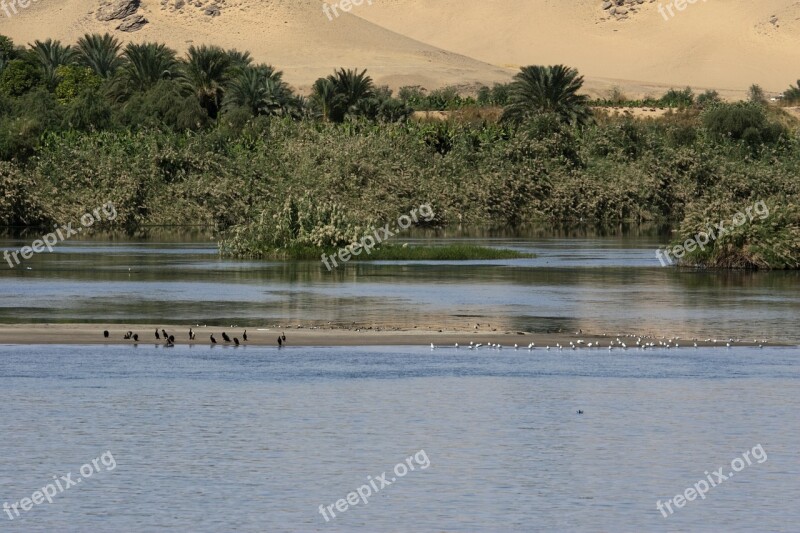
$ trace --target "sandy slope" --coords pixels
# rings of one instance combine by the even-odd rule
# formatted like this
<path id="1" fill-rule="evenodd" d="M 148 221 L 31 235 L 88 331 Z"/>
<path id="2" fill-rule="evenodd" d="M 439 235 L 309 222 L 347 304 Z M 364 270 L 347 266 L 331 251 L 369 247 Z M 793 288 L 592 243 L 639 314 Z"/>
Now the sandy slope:
<path id="1" fill-rule="evenodd" d="M 520 65 L 563 63 L 580 68 L 596 93 L 618 84 L 632 94 L 659 93 L 665 86 L 684 85 L 716 88 L 729 95 L 740 94 L 753 82 L 770 91 L 781 91 L 800 77 L 800 3 L 795 0 L 699 0 L 666 22 L 657 7 L 668 0 L 647 1 L 625 21 L 612 20 L 600 6 L 602 0 L 495 0 L 486 3 L 475 0 L 373 0 L 331 21 L 322 12 L 321 0 L 219 0 L 223 15 L 212 18 L 190 3 L 179 12 L 163 8 L 160 0 L 143 0 L 140 12 L 151 21 L 141 32 L 120 35 L 137 41 L 158 40 L 182 50 L 193 43 L 214 42 L 225 46 L 251 50 L 259 60 L 271 62 L 285 71 L 287 79 L 302 89 L 337 66 L 367 67 L 378 82 L 392 85 L 419 84 L 430 88 L 444 84 L 504 80 Z M 100 0 L 41 0 L 9 19 L 0 11 L 0 32 L 24 43 L 37 38 L 55 37 L 71 42 L 87 31 L 113 31 L 115 24 L 96 21 L 93 14 Z"/>
<path id="2" fill-rule="evenodd" d="M 644 2 L 638 13 L 623 21 L 608 20 L 599 0 L 494 0 L 490 2 L 443 0 L 424 2 L 417 0 L 376 0 L 377 4 L 358 13 L 370 21 L 427 43 L 499 65 L 510 66 L 562 63 L 577 67 L 601 86 L 616 83 L 646 91 L 648 85 L 688 85 L 740 92 L 756 82 L 771 91 L 783 91 L 800 76 L 800 3 L 795 0 L 701 0 L 666 21 L 657 8 L 669 1 Z M 773 15 L 777 17 L 777 25 L 769 22 Z"/>
<path id="3" fill-rule="evenodd" d="M 302 89 L 308 87 L 316 78 L 329 74 L 337 66 L 367 68 L 376 81 L 397 87 L 408 84 L 420 84 L 430 87 L 446 84 L 471 83 L 478 81 L 507 80 L 509 71 L 425 44 L 383 28 L 347 13 L 331 21 L 324 15 L 318 0 L 228 0 L 223 7 L 221 16 L 212 18 L 193 6 L 186 7 L 180 12 L 162 8 L 159 0 L 143 0 L 140 12 L 151 22 L 141 30 L 130 34 L 116 32 L 121 38 L 138 41 L 162 41 L 179 50 L 185 50 L 190 44 L 211 43 L 250 51 L 258 60 L 271 63 L 285 72 L 286 80 Z M 114 31 L 115 23 L 98 21 L 91 13 L 100 2 L 96 0 L 40 0 L 9 20 L 0 11 L 0 32 L 22 43 L 51 37 L 72 43 L 84 33 Z"/>

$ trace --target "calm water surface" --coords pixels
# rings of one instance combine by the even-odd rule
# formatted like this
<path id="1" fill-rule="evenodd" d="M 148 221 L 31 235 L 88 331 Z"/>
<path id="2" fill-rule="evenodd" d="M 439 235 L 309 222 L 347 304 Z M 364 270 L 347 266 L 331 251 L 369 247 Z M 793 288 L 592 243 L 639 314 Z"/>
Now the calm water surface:
<path id="1" fill-rule="evenodd" d="M 1 501 L 16 502 L 49 482 L 54 474 L 77 473 L 81 465 L 109 450 L 118 466 L 109 472 L 105 468 L 13 521 L 4 516 L 0 528 L 5 531 L 431 531 L 797 531 L 800 520 L 800 430 L 800 365 L 796 348 L 608 352 L 604 350 L 566 353 L 407 348 L 240 348 L 178 347 L 171 349 L 144 345 L 112 347 L 0 347 L 0 396 L 4 408 L 0 461 Z M 670 499 L 713 471 L 760 444 L 768 460 L 754 463 L 666 519 L 656 510 L 656 501 Z M 326 523 L 317 508 L 331 504 L 385 472 L 422 449 L 430 466 L 409 472 L 364 505 L 360 503 Z"/>
<path id="2" fill-rule="evenodd" d="M 577 352 L 400 348 L 291 348 L 143 346 L 0 346 L 0 503 L 15 504 L 60 476 L 78 477 L 81 466 L 109 451 L 117 466 L 110 471 L 102 462 L 93 475 L 12 521 L 0 512 L 0 531 L 254 531 L 616 531 L 800 531 L 800 353 L 797 347 Z M 603 235 L 480 237 L 473 242 L 536 252 L 534 260 L 451 263 L 393 262 L 351 264 L 331 274 L 315 262 L 283 263 L 224 260 L 209 240 L 73 241 L 13 269 L 0 268 L 0 322 L 186 323 L 231 323 L 253 327 L 293 321 L 387 325 L 401 322 L 463 326 L 477 322 L 530 331 L 635 331 L 705 337 L 771 338 L 800 344 L 800 279 L 796 273 L 730 273 L 684 272 L 659 267 L 654 254 L 662 236 L 611 234 Z M 656 507 L 720 468 L 729 473 L 731 461 L 760 444 L 767 455 L 665 519 Z M 385 472 L 396 482 L 328 522 L 318 512 Z M 430 462 L 398 479 L 392 468 L 421 451 Z M 13 250 L 31 241 L 4 240 L 0 246 Z"/>
<path id="3" fill-rule="evenodd" d="M 302 320 L 321 323 L 385 325 L 403 323 L 469 327 L 479 322 L 497 327 L 538 332 L 555 331 L 634 332 L 704 338 L 768 338 L 800 344 L 800 274 L 781 272 L 748 273 L 684 272 L 659 266 L 654 251 L 664 239 L 657 236 L 623 234 L 588 238 L 550 238 L 536 235 L 508 238 L 471 238 L 472 243 L 508 247 L 537 254 L 537 258 L 503 261 L 438 263 L 430 262 L 352 263 L 331 273 L 318 262 L 281 263 L 225 260 L 219 257 L 214 243 L 209 240 L 187 242 L 69 241 L 54 252 L 37 255 L 18 268 L 0 268 L 0 322 L 52 322 L 234 324 L 251 327 Z M 4 249 L 16 249 L 31 241 L 0 241 Z"/>

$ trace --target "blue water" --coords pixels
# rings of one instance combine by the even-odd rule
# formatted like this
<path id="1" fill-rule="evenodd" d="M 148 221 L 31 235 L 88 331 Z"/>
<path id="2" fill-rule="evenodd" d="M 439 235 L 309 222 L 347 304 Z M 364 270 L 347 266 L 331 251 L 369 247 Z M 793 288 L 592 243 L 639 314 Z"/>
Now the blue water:
<path id="1" fill-rule="evenodd" d="M 0 403 L 3 407 L 0 440 L 0 502 L 16 503 L 59 476 L 78 473 L 81 466 L 109 451 L 117 466 L 110 471 L 102 461 L 91 477 L 11 520 L 0 514 L 1 531 L 356 531 L 797 531 L 800 520 L 800 353 L 797 348 L 761 348 L 548 352 L 399 348 L 238 348 L 132 346 L 0 346 Z M 672 498 L 716 470 L 760 444 L 767 456 L 664 519 L 655 502 Z M 385 471 L 395 482 L 369 498 L 326 522 L 318 509 L 335 503 Z M 391 470 L 408 457 L 416 468 L 399 479 Z M 415 461 L 422 450 L 430 465 Z"/>
<path id="2" fill-rule="evenodd" d="M 171 242 L 137 241 L 67 241 L 50 253 L 37 254 L 22 267 L 0 269 L 0 323 L 39 323 L 46 322 L 232 324 L 255 328 L 275 324 L 360 324 L 383 327 L 436 324 L 443 327 L 464 329 L 480 322 L 502 329 L 538 332 L 579 330 L 613 334 L 630 333 L 699 338 L 763 338 L 800 344 L 800 275 L 796 272 L 764 272 L 754 273 L 683 271 L 661 267 L 653 253 L 664 239 L 640 235 L 561 239 L 535 235 L 510 238 L 476 238 L 468 241 L 485 246 L 508 247 L 536 254 L 535 258 L 503 261 L 350 263 L 331 273 L 318 262 L 267 262 L 222 259 L 211 240 Z M 0 248 L 16 249 L 27 241 L 0 239 Z"/>

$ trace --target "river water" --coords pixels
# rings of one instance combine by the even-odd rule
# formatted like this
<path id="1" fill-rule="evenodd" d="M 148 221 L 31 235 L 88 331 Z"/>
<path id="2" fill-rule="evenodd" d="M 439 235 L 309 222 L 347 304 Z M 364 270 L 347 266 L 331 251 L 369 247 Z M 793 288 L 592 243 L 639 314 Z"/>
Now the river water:
<path id="1" fill-rule="evenodd" d="M 308 348 L 177 346 L 0 346 L 0 504 L 18 505 L 0 514 L 1 531 L 458 531 L 798 531 L 800 493 L 800 351 L 795 347 L 560 352 L 408 347 Z M 791 273 L 718 273 L 682 272 L 660 267 L 653 254 L 660 237 L 647 235 L 556 238 L 529 236 L 473 238 L 474 242 L 536 252 L 536 259 L 479 263 L 360 263 L 330 274 L 317 263 L 272 263 L 220 260 L 210 240 L 75 241 L 0 274 L 0 321 L 8 323 L 53 322 L 237 323 L 241 326 L 293 321 L 446 324 L 460 326 L 478 321 L 533 331 L 574 330 L 656 332 L 798 341 L 799 277 Z M 82 480 L 25 511 L 20 502 L 64 476 Z M 719 483 L 678 508 L 675 497 L 710 477 Z M 345 499 L 376 481 L 367 500 L 351 505 Z M 14 249 L 27 243 L 5 240 L 2 245 Z M 658 510 L 668 500 L 674 513 Z"/>

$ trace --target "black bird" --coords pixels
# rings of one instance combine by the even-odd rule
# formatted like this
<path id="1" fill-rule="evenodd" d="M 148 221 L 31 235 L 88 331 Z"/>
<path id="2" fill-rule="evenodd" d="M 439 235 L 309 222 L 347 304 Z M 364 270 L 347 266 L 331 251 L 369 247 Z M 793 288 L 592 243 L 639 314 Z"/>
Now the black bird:
<path id="1" fill-rule="evenodd" d="M 217 342 L 212 333 L 210 336 L 210 340 L 212 344 L 216 344 Z"/>
<path id="2" fill-rule="evenodd" d="M 175 341 L 175 337 L 172 335 L 171 334 L 168 338 L 168 340 L 171 342 L 169 343 L 174 343 Z"/>
<path id="3" fill-rule="evenodd" d="M 133 337 L 133 333 L 132 331 L 128 331 L 126 337 L 127 339 L 131 339 Z"/>
<path id="4" fill-rule="evenodd" d="M 231 342 L 231 338 L 224 332 L 223 331 L 222 336 L 223 340 L 226 342 Z"/>
<path id="5" fill-rule="evenodd" d="M 282 348 L 282 340 L 280 336 L 277 339 L 277 341 L 280 349 L 281 346 Z"/>
<path id="6" fill-rule="evenodd" d="M 161 331 L 164 339 L 168 339 L 168 335 L 164 328 Z"/>
<path id="7" fill-rule="evenodd" d="M 138 339 L 138 334 L 134 334 L 133 336 L 133 340 L 136 342 L 138 342 L 139 338 Z"/>
<path id="8" fill-rule="evenodd" d="M 167 340 L 165 346 L 166 347 L 172 347 L 174 346 L 174 342 L 173 342 L 172 338 L 167 338 Z"/>
<path id="9" fill-rule="evenodd" d="M 155 331 L 155 338 L 158 340 L 160 340 L 160 336 L 157 328 Z"/>
<path id="10" fill-rule="evenodd" d="M 109 331 L 105 330 L 103 333 L 104 337 L 105 338 L 109 338 Z"/>
<path id="11" fill-rule="evenodd" d="M 189 331 L 189 336 L 190 340 L 194 340 L 195 339 L 195 335 L 191 327 Z"/>
<path id="12" fill-rule="evenodd" d="M 131 332 L 127 332 L 123 337 L 124 340 L 130 339 L 131 337 Z"/>
<path id="13" fill-rule="evenodd" d="M 245 328 L 243 335 L 243 340 L 246 342 L 248 339 L 246 330 Z"/>
<path id="14" fill-rule="evenodd" d="M 578 409 L 577 414 L 584 414 L 584 411 L 583 410 L 579 410 Z"/>
<path id="15" fill-rule="evenodd" d="M 284 342 L 286 341 L 286 338 L 285 333 L 282 333 L 281 337 Z"/>
<path id="16" fill-rule="evenodd" d="M 234 344 L 237 346 L 241 345 L 240 344 L 239 339 L 237 338 L 233 338 Z"/>

